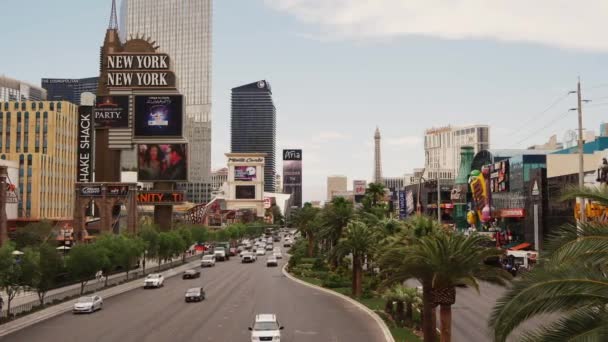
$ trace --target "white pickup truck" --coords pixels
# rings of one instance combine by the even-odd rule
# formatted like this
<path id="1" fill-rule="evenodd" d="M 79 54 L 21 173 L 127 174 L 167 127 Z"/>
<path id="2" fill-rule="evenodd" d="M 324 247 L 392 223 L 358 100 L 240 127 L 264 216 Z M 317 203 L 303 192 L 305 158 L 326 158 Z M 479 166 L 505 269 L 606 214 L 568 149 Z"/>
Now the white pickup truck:
<path id="1" fill-rule="evenodd" d="M 224 247 L 215 247 L 214 252 L 214 254 L 216 261 L 226 261 L 226 251 Z"/>

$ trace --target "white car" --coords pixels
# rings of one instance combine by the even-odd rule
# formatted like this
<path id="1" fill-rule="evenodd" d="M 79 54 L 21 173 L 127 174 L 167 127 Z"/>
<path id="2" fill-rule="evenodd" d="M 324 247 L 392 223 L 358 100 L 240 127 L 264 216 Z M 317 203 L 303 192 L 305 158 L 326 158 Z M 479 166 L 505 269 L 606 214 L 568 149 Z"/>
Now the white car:
<path id="1" fill-rule="evenodd" d="M 201 262 L 201 267 L 214 267 L 215 265 L 215 256 L 213 255 L 206 255 L 202 257 Z"/>
<path id="2" fill-rule="evenodd" d="M 266 341 L 280 342 L 281 336 L 280 330 L 284 330 L 284 327 L 279 325 L 275 314 L 257 314 L 253 326 L 248 328 L 251 332 L 251 342 Z"/>
<path id="3" fill-rule="evenodd" d="M 162 274 L 158 273 L 152 273 L 147 276 L 144 281 L 144 288 L 154 287 L 155 288 L 159 288 L 163 286 L 164 286 L 164 278 Z"/>
<path id="4" fill-rule="evenodd" d="M 282 259 L 282 254 L 279 250 L 278 253 L 276 250 L 274 253 L 273 251 L 273 256 L 277 259 Z"/>
<path id="5" fill-rule="evenodd" d="M 266 250 L 263 248 L 258 248 L 257 250 L 256 248 L 255 254 L 258 255 L 262 256 L 266 254 Z"/>
<path id="6" fill-rule="evenodd" d="M 272 251 L 273 249 L 273 245 L 269 244 L 267 245 L 266 245 L 265 249 L 268 251 Z"/>
<path id="7" fill-rule="evenodd" d="M 246 252 L 248 253 L 244 253 L 241 260 L 242 263 L 250 263 L 255 262 L 257 258 L 255 254 L 250 252 Z"/>
<path id="8" fill-rule="evenodd" d="M 274 267 L 278 266 L 278 262 L 277 258 L 273 255 L 270 255 L 267 259 L 266 265 L 268 266 L 266 267 L 270 267 L 274 266 Z"/>
<path id="9" fill-rule="evenodd" d="M 73 308 L 73 313 L 83 313 L 81 312 L 91 313 L 97 310 L 101 310 L 103 306 L 103 301 L 101 297 L 97 295 L 93 295 L 95 296 L 80 297 L 74 305 Z"/>

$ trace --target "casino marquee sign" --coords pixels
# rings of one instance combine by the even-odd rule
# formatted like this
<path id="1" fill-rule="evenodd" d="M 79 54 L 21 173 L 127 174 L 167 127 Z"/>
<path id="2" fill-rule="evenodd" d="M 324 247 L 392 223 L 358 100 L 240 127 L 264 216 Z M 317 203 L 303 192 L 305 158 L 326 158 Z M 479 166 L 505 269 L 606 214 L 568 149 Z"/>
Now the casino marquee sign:
<path id="1" fill-rule="evenodd" d="M 170 69 L 170 59 L 167 54 L 157 53 L 117 53 L 105 55 L 104 66 L 107 71 L 106 86 L 110 88 L 176 88 L 176 79 L 174 74 Z"/>

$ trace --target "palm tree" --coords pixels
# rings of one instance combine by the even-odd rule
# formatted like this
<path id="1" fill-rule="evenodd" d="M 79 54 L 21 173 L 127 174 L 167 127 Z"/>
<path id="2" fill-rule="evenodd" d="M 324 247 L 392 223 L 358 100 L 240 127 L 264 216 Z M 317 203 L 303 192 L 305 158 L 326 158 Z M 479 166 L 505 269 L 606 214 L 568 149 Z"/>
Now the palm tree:
<path id="1" fill-rule="evenodd" d="M 312 203 L 305 203 L 304 206 L 293 214 L 291 219 L 293 224 L 297 229 L 305 234 L 308 241 L 308 257 L 313 257 L 314 253 L 314 248 L 316 241 L 316 235 L 319 228 L 318 224 L 316 223 L 320 210 L 319 208 L 312 207 Z"/>
<path id="2" fill-rule="evenodd" d="M 372 207 L 376 206 L 380 203 L 384 201 L 385 192 L 385 188 L 383 184 L 379 183 L 370 183 L 367 188 L 366 191 L 366 195 L 370 195 Z"/>
<path id="3" fill-rule="evenodd" d="M 362 268 L 364 259 L 374 248 L 375 238 L 373 231 L 365 224 L 359 221 L 353 221 L 348 224 L 344 233 L 344 237 L 339 240 L 338 244 L 334 247 L 330 253 L 331 255 L 339 258 L 351 254 L 353 263 L 352 272 L 352 294 L 357 297 L 360 297 L 362 293 L 362 278 L 363 272 Z"/>
<path id="4" fill-rule="evenodd" d="M 461 234 L 455 234 L 445 232 L 432 236 L 420 238 L 417 243 L 407 247 L 407 255 L 403 261 L 405 270 L 410 266 L 414 269 L 424 267 L 432 272 L 432 302 L 440 306 L 441 342 L 451 342 L 451 307 L 456 301 L 456 286 L 460 284 L 470 285 L 479 292 L 479 279 L 505 286 L 511 275 L 502 269 L 487 265 L 483 262 L 488 258 L 498 256 L 503 253 L 498 249 L 481 247 L 486 237 L 479 235 L 465 236 Z"/>
<path id="5" fill-rule="evenodd" d="M 424 236 L 432 236 L 441 233 L 442 229 L 438 222 L 428 216 L 420 215 L 415 215 L 405 221 L 404 228 L 400 233 L 396 234 L 380 253 L 379 262 L 382 271 L 381 275 L 384 279 L 382 286 L 387 287 L 397 284 L 401 284 L 405 281 L 412 278 L 416 279 L 421 283 L 423 290 L 422 302 L 423 306 L 422 317 L 422 325 L 425 342 L 436 342 L 435 315 L 435 311 L 432 299 L 432 284 L 433 272 L 429 269 L 423 266 L 403 264 L 408 252 L 407 248 L 415 243 Z"/>
<path id="6" fill-rule="evenodd" d="M 546 255 L 535 268 L 516 282 L 498 301 L 490 318 L 489 325 L 493 329 L 495 341 L 502 342 L 523 322 L 538 315 L 555 313 L 559 313 L 560 318 L 540 329 L 525 332 L 522 341 L 605 341 L 608 334 L 608 225 L 595 223 L 578 224 L 561 227 L 552 237 L 546 245 Z M 604 191 L 576 192 L 582 197 L 591 198 L 603 204 L 608 203 L 608 194 Z"/>
<path id="7" fill-rule="evenodd" d="M 342 197 L 336 197 L 322 210 L 320 220 L 322 227 L 319 233 L 319 237 L 328 241 L 328 245 L 329 249 L 333 248 L 341 237 L 344 229 L 354 216 L 354 210 L 352 202 L 348 201 Z M 338 266 L 338 260 L 334 258 L 331 261 L 334 268 Z"/>
<path id="8" fill-rule="evenodd" d="M 381 297 L 385 302 L 385 310 L 384 308 L 385 313 L 389 315 L 394 319 L 393 317 L 394 313 L 394 302 L 396 301 L 396 297 L 392 287 L 391 289 L 387 289 L 382 292 Z"/>

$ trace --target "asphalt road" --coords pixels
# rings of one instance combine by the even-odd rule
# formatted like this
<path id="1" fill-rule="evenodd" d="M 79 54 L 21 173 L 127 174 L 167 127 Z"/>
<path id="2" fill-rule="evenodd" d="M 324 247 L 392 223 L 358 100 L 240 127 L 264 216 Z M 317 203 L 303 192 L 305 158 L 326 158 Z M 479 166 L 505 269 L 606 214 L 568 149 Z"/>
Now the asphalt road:
<path id="1" fill-rule="evenodd" d="M 215 267 L 202 269 L 202 275 L 200 279 L 186 280 L 176 277 L 165 280 L 165 287 L 158 289 L 139 289 L 104 300 L 104 309 L 93 314 L 75 315 L 69 313 L 50 319 L 0 339 L 0 341 L 20 342 L 51 341 L 123 341 L 203 341 L 226 342 L 249 341 L 249 328 L 256 313 L 275 313 L 283 326 L 282 341 L 297 342 L 311 341 L 344 342 L 370 342 L 383 341 L 380 329 L 370 317 L 352 305 L 338 298 L 293 282 L 281 274 L 281 268 L 286 259 L 280 261 L 279 267 L 267 268 L 263 257 L 253 264 L 241 264 L 239 257 L 233 257 L 227 262 L 218 262 Z M 207 300 L 196 303 L 184 303 L 184 294 L 187 288 L 203 285 L 207 295 Z"/>

